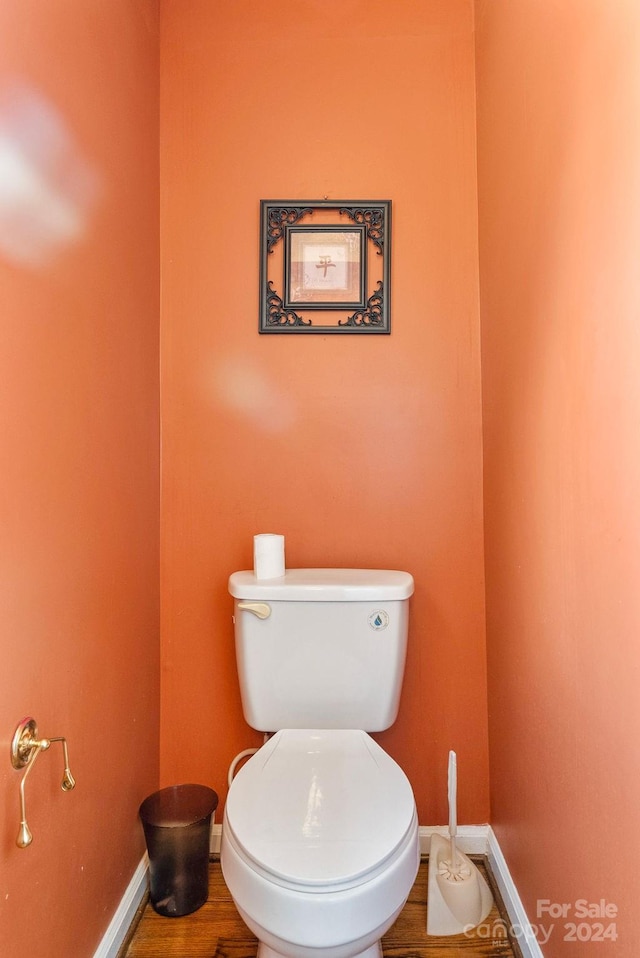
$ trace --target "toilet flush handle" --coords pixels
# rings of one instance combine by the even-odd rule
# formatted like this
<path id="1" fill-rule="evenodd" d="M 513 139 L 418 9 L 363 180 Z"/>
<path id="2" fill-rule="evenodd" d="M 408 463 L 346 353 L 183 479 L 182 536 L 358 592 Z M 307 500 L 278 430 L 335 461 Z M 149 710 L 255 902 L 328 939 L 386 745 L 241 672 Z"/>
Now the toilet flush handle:
<path id="1" fill-rule="evenodd" d="M 267 619 L 271 614 L 271 608 L 269 604 L 261 602 L 238 602 L 237 607 L 238 611 L 248 611 L 255 615 L 260 619 Z"/>

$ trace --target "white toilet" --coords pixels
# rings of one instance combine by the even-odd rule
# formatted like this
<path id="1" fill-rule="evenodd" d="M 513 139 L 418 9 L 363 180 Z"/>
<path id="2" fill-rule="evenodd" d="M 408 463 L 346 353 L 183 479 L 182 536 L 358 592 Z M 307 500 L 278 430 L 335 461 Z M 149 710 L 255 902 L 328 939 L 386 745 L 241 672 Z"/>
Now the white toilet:
<path id="1" fill-rule="evenodd" d="M 387 729 L 396 719 L 404 667 L 412 577 L 405 572 L 337 569 L 298 569 L 272 580 L 257 579 L 251 571 L 232 574 L 228 588 L 235 600 L 234 614 L 237 661 L 245 720 L 254 728 L 274 733 L 240 770 L 230 785 L 222 829 L 221 864 L 226 883 L 242 918 L 259 940 L 258 958 L 381 958 L 380 939 L 399 915 L 415 880 L 419 862 L 418 825 L 413 791 L 403 771 L 367 733 Z"/>

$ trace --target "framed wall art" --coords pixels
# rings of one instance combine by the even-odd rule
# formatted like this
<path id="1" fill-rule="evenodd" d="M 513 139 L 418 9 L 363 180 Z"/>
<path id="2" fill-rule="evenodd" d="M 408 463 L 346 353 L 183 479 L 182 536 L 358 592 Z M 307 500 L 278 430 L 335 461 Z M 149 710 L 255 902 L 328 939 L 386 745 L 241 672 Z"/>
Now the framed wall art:
<path id="1" fill-rule="evenodd" d="M 261 200 L 260 333 L 344 333 L 390 334 L 390 235 L 391 201 L 334 201 L 325 199 L 309 201 Z"/>

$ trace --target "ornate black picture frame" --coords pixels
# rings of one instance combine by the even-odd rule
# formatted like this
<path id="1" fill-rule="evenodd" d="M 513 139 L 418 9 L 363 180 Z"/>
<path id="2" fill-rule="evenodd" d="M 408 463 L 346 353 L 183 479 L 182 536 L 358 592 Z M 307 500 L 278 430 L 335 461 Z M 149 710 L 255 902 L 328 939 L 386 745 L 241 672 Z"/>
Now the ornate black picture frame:
<path id="1" fill-rule="evenodd" d="M 390 255 L 391 201 L 336 201 L 324 199 L 307 201 L 291 200 L 261 200 L 260 296 L 259 333 L 390 334 Z"/>

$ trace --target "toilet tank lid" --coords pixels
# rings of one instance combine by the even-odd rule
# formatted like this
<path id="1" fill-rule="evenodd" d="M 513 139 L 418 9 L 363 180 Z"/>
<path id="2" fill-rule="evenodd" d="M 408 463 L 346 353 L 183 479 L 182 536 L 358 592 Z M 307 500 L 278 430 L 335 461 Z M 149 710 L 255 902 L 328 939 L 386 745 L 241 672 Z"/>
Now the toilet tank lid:
<path id="1" fill-rule="evenodd" d="M 233 573 L 229 579 L 229 592 L 235 598 L 247 600 L 258 599 L 269 599 L 273 601 L 375 601 L 408 599 L 414 592 L 414 580 L 410 574 L 404 571 L 336 568 L 332 569 L 288 569 L 282 577 L 268 579 L 257 579 L 253 571 L 241 571 Z"/>

